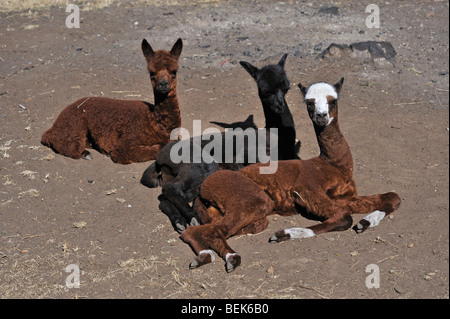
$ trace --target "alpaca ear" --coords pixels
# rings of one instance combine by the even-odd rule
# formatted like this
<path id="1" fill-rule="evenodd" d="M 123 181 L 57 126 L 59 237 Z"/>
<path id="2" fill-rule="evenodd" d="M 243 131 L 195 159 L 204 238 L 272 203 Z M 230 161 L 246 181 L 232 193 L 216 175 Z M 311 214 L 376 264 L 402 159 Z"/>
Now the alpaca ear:
<path id="1" fill-rule="evenodd" d="M 244 61 L 240 61 L 241 66 L 254 78 L 256 79 L 256 75 L 257 75 L 259 69 L 248 62 Z"/>
<path id="2" fill-rule="evenodd" d="M 305 97 L 307 92 L 307 87 L 304 86 L 300 83 L 298 83 L 298 87 L 299 87 L 301 92 L 302 92 L 303 97 Z"/>
<path id="3" fill-rule="evenodd" d="M 343 85 L 344 79 L 344 77 L 342 77 L 340 81 L 334 85 L 335 88 L 337 93 L 339 94 L 341 89 Z"/>
<path id="4" fill-rule="evenodd" d="M 152 48 L 149 43 L 148 43 L 146 39 L 143 39 L 141 47 L 144 55 L 147 61 L 148 62 L 149 62 L 154 53 L 153 49 Z"/>
<path id="5" fill-rule="evenodd" d="M 285 54 L 284 54 L 278 63 L 278 65 L 282 67 L 283 68 L 284 68 L 285 62 L 288 55 L 287 53 Z"/>
<path id="6" fill-rule="evenodd" d="M 182 40 L 180 37 L 176 42 L 172 48 L 170 52 L 177 60 L 181 54 L 183 46 Z"/>

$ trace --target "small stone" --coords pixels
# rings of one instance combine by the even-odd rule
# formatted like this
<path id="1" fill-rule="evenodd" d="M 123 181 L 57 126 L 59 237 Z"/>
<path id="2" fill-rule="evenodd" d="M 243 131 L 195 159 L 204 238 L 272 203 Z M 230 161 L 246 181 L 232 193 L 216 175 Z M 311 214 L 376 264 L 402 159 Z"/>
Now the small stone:
<path id="1" fill-rule="evenodd" d="M 114 187 L 113 189 L 106 191 L 106 195 L 111 195 L 116 193 L 117 191 Z"/>
<path id="2" fill-rule="evenodd" d="M 83 228 L 87 226 L 87 222 L 83 221 L 79 221 L 81 222 L 74 222 L 73 225 L 75 228 Z"/>
<path id="3" fill-rule="evenodd" d="M 439 73 L 439 75 L 443 75 L 441 76 L 446 75 L 449 73 L 447 70 L 446 70 L 441 70 Z"/>
<path id="4" fill-rule="evenodd" d="M 319 14 L 325 14 L 334 15 L 338 16 L 339 14 L 339 8 L 335 6 L 331 7 L 323 7 L 319 9 Z"/>
<path id="5" fill-rule="evenodd" d="M 394 287 L 394 290 L 399 294 L 404 294 L 405 292 L 405 290 L 401 288 L 397 287 Z"/>
<path id="6" fill-rule="evenodd" d="M 414 246 L 414 244 L 412 243 L 410 243 L 406 246 L 409 248 L 415 247 Z"/>

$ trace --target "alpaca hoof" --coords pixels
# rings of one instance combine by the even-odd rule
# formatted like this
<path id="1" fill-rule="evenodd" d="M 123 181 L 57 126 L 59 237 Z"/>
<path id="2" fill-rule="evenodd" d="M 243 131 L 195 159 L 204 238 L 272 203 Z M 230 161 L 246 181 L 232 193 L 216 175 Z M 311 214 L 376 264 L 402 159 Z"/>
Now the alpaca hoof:
<path id="1" fill-rule="evenodd" d="M 287 233 L 283 230 L 277 232 L 269 238 L 269 243 L 276 243 L 286 241 L 290 239 L 290 234 Z"/>
<path id="2" fill-rule="evenodd" d="M 93 158 L 90 152 L 86 150 L 85 149 L 82 153 L 82 154 L 81 158 L 87 160 L 92 160 Z"/>
<path id="3" fill-rule="evenodd" d="M 355 231 L 355 232 L 359 234 L 363 232 L 367 229 L 369 228 L 370 224 L 371 223 L 364 219 L 363 219 L 357 223 L 353 228 Z"/>
<path id="4" fill-rule="evenodd" d="M 204 250 L 199 253 L 197 257 L 192 260 L 189 266 L 190 269 L 194 269 L 206 264 L 211 263 L 213 260 L 214 262 L 214 255 L 212 251 L 210 250 Z"/>
<path id="5" fill-rule="evenodd" d="M 364 231 L 368 228 L 372 228 L 378 226 L 383 219 L 386 215 L 385 211 L 380 211 L 376 210 L 362 219 L 354 226 L 354 230 L 358 233 L 362 233 Z"/>
<path id="6" fill-rule="evenodd" d="M 199 267 L 199 264 L 197 260 L 195 259 L 193 259 L 189 265 L 189 269 L 194 269 Z"/>
<path id="7" fill-rule="evenodd" d="M 241 258 L 239 254 L 235 253 L 231 254 L 227 254 L 226 261 L 226 269 L 227 273 L 229 273 L 235 270 L 241 263 Z"/>
<path id="8" fill-rule="evenodd" d="M 182 233 L 186 230 L 186 226 L 179 222 L 176 222 L 175 227 L 176 231 L 181 234 Z"/>
<path id="9" fill-rule="evenodd" d="M 178 218 L 173 221 L 173 225 L 176 231 L 181 234 L 182 233 L 187 229 L 188 225 L 187 224 L 185 219 L 184 221 L 184 218 L 179 217 L 181 218 Z"/>
<path id="10" fill-rule="evenodd" d="M 193 217 L 190 222 L 190 226 L 197 226 L 201 225 L 195 217 Z"/>

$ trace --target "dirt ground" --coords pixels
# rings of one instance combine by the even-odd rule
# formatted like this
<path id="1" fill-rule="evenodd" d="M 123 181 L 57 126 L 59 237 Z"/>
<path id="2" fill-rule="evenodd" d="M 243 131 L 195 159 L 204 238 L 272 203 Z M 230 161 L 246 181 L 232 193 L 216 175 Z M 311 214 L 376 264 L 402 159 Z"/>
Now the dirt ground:
<path id="1" fill-rule="evenodd" d="M 116 3 L 103 9 L 80 10 L 80 29 L 67 29 L 65 7 L 53 7 L 34 11 L 0 12 L 0 298 L 376 298 L 449 298 L 449 1 L 374 1 L 380 8 L 380 28 L 366 28 L 366 5 L 359 1 L 232 1 L 174 1 L 165 6 L 140 2 Z M 179 71 L 178 90 L 183 126 L 191 130 L 193 120 L 202 120 L 202 128 L 213 127 L 208 121 L 239 122 L 254 114 L 256 125 L 263 127 L 264 118 L 255 83 L 238 62 L 244 59 L 258 66 L 277 62 L 283 53 L 289 53 L 285 67 L 292 86 L 286 98 L 296 122 L 297 136 L 302 142 L 301 157 L 305 159 L 318 155 L 317 141 L 297 84 L 322 80 L 336 83 L 343 75 L 345 82 L 339 103 L 341 128 L 352 150 L 355 166 L 355 178 L 361 195 L 397 191 L 403 200 L 400 209 L 377 227 L 358 235 L 353 230 L 323 234 L 312 238 L 270 245 L 267 240 L 276 230 L 296 226 L 304 227 L 316 223 L 300 216 L 282 217 L 274 215 L 267 230 L 257 235 L 232 238 L 227 242 L 242 255 L 242 264 L 235 272 L 227 274 L 222 259 L 195 270 L 187 269 L 194 254 L 173 229 L 167 217 L 158 210 L 159 189 L 149 189 L 138 183 L 142 173 L 151 162 L 126 165 L 115 164 L 107 157 L 93 151 L 93 161 L 75 160 L 58 155 L 40 144 L 40 137 L 65 106 L 84 96 L 96 96 L 153 101 L 153 95 L 140 46 L 145 37 L 155 49 L 169 49 L 180 36 L 184 42 Z M 346 44 L 370 40 L 391 42 L 397 54 L 394 61 L 382 63 L 350 56 L 317 57 L 331 43 Z M 81 269 L 79 288 L 67 288 L 66 282 L 69 264 Z M 368 288 L 366 266 L 379 266 L 380 288 Z M 336 5 L 339 12 L 323 13 L 319 9 Z"/>

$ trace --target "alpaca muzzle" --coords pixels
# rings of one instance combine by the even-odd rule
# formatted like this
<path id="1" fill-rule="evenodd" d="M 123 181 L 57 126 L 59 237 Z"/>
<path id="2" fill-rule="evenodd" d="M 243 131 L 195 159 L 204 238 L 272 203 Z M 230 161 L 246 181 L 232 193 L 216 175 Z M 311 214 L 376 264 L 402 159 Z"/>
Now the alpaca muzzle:
<path id="1" fill-rule="evenodd" d="M 158 92 L 163 94 L 167 94 L 170 90 L 170 86 L 168 81 L 166 80 L 162 80 L 158 82 L 157 89 Z"/>

